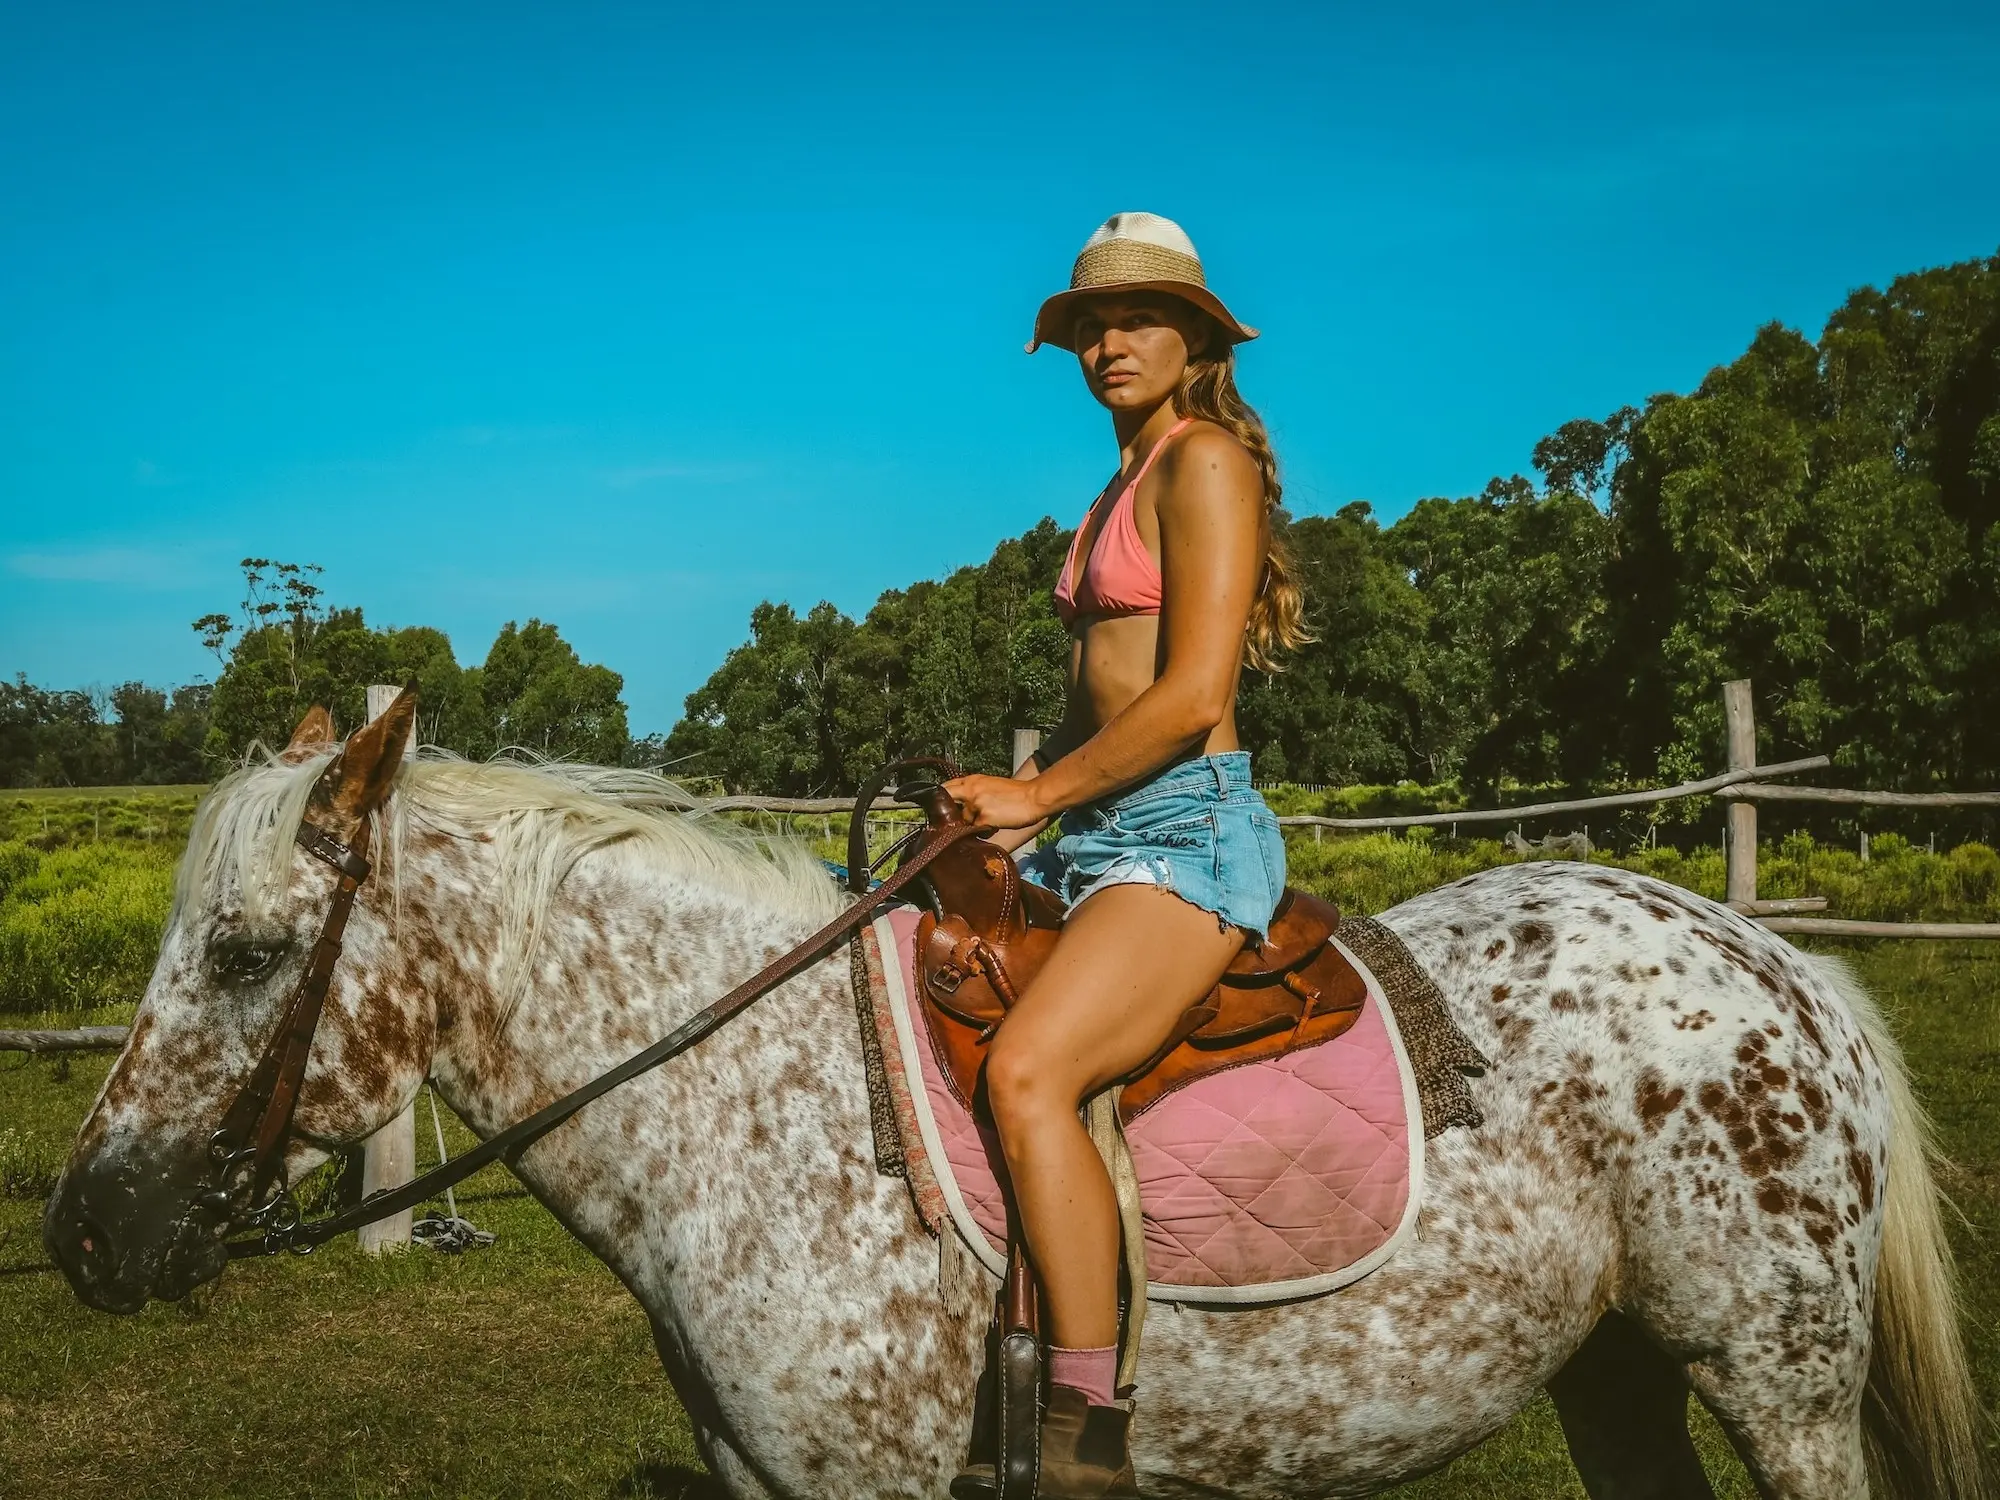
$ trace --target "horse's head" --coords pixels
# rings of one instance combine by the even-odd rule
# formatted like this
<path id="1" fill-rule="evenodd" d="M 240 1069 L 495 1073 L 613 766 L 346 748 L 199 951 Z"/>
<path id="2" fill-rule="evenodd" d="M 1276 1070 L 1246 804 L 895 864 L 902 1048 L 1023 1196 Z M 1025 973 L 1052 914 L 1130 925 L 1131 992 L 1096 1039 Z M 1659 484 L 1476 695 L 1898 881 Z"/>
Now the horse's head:
<path id="1" fill-rule="evenodd" d="M 175 1299 L 222 1272 L 230 1211 L 218 1208 L 212 1141 L 276 1032 L 315 945 L 341 877 L 293 842 L 301 820 L 349 846 L 382 819 L 414 724 L 415 694 L 406 691 L 389 711 L 338 747 L 325 709 L 311 710 L 275 763 L 234 773 L 213 792 L 198 814 L 154 972 L 127 1042 L 88 1117 L 46 1212 L 45 1245 L 82 1301 L 108 1311 L 135 1312 L 151 1297 Z M 376 877 L 355 905 L 310 1051 L 283 1160 L 284 1176 L 294 1181 L 335 1149 L 378 1130 L 412 1098 L 430 1065 L 436 1022 L 428 1001 L 400 979 L 391 941 L 389 881 Z M 370 852 L 378 863 L 389 853 L 378 836 Z"/>

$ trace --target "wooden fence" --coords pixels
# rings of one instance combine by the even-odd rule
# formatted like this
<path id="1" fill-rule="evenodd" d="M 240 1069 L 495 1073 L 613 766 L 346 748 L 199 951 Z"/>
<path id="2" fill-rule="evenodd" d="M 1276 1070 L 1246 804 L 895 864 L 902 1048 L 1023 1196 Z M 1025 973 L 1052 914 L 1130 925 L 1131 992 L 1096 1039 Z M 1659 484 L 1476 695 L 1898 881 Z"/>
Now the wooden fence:
<path id="1" fill-rule="evenodd" d="M 1727 831 L 1727 903 L 1776 932 L 1803 935 L 1921 939 L 2000 939 L 2000 923 L 1877 922 L 1799 914 L 1826 908 L 1824 897 L 1790 901 L 1762 901 L 1757 897 L 1758 801 L 1774 801 L 1932 809 L 2000 806 L 2000 792 L 1900 793 L 1849 789 L 1771 785 L 1752 775 L 1718 790 L 1717 795 L 1730 803 Z M 1755 731 L 1750 681 L 1742 680 L 1725 684 L 1724 699 L 1730 761 L 1747 765 L 1754 759 Z"/>
<path id="2" fill-rule="evenodd" d="M 1728 801 L 1726 903 L 1773 931 L 1787 934 L 1910 939 L 2000 939 L 2000 923 L 1886 922 L 1848 920 L 1817 915 L 1829 904 L 1824 897 L 1761 900 L 1757 894 L 1757 803 L 1766 801 L 1905 808 L 2000 807 L 2000 792 L 1902 793 L 1775 784 L 1772 779 L 1829 767 L 1829 757 L 1819 755 L 1765 765 L 1756 764 L 1751 684 L 1744 679 L 1724 685 L 1729 768 L 1713 776 L 1665 788 L 1490 809 L 1376 817 L 1280 816 L 1280 825 L 1314 830 L 1367 831 L 1504 823 L 1648 805 L 1708 794 Z M 74 1030 L 0 1030 L 0 1051 L 50 1052 L 117 1048 L 124 1041 L 125 1027 L 91 1027 Z M 713 799 L 690 799 L 684 806 L 711 811 L 830 817 L 852 812 L 852 799 L 727 796 Z M 414 1163 L 413 1113 L 407 1113 L 371 1142 L 369 1176 L 378 1187 L 406 1178 Z M 1022 730 L 1014 740 L 1017 761 L 1032 753 L 1039 736 Z M 884 797 L 873 804 L 872 812 L 911 815 L 906 805 Z M 391 1231 L 389 1243 L 407 1243 L 407 1230 Z"/>

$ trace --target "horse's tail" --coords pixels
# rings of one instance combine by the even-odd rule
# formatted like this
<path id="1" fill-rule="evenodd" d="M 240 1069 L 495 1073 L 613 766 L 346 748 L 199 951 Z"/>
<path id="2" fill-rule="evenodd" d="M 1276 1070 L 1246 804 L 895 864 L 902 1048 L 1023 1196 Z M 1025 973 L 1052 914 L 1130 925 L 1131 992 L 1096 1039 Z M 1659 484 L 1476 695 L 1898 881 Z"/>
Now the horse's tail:
<path id="1" fill-rule="evenodd" d="M 1872 1355 L 1863 1405 L 1863 1423 L 1873 1492 L 1890 1500 L 1981 1500 L 1992 1493 L 1983 1448 L 1985 1420 L 1976 1396 L 1960 1328 L 1958 1279 L 1945 1235 L 1933 1165 L 1941 1161 L 1931 1121 L 1913 1094 L 1902 1053 L 1873 998 L 1845 961 L 1820 955 L 1813 963 L 1853 1014 L 1885 1077 L 1892 1124 L 1884 1196 L 1883 1239 L 1877 1274 Z"/>

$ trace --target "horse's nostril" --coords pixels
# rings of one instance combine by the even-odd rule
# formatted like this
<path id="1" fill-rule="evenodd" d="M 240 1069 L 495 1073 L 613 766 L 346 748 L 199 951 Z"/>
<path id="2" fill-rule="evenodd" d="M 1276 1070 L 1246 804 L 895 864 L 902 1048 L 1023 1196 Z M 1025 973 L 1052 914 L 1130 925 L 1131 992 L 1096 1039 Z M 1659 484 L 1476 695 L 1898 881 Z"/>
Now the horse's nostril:
<path id="1" fill-rule="evenodd" d="M 112 1239 L 95 1221 L 85 1214 L 79 1214 L 75 1221 L 76 1243 L 80 1256 L 87 1261 L 108 1258 Z"/>

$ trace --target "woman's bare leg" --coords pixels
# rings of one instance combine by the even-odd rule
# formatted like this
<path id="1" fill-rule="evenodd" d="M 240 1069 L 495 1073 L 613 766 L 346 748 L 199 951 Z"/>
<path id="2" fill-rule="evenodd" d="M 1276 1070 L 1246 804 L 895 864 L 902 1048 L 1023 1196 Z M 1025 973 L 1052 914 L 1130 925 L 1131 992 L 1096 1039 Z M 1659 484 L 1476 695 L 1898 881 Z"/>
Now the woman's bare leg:
<path id="1" fill-rule="evenodd" d="M 994 1037 L 985 1068 L 986 1089 L 1012 1182 L 1022 1227 L 1045 1294 L 1050 1342 L 1070 1348 L 1100 1348 L 1116 1342 L 1120 1230 L 1115 1196 L 1106 1171 L 1077 1114 L 1078 1102 L 1152 1057 L 1188 1008 L 1208 992 L 1245 941 L 1243 931 L 1157 887 L 1130 885 L 1101 889 L 1074 909 L 1053 952 Z"/>

